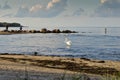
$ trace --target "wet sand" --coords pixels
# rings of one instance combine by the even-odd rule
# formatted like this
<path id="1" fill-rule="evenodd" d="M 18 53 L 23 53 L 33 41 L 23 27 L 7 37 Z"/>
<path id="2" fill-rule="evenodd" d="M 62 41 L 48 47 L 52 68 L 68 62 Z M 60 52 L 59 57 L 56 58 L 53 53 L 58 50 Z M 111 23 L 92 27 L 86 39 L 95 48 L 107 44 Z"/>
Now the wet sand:
<path id="1" fill-rule="evenodd" d="M 26 66 L 27 68 L 27 72 L 29 72 L 29 75 L 34 75 L 31 73 L 35 73 L 33 74 L 35 75 L 39 74 L 38 78 L 40 76 L 45 76 L 46 73 L 46 76 L 50 76 L 52 79 L 52 80 L 56 78 L 58 78 L 62 76 L 64 73 L 67 74 L 67 78 L 69 76 L 70 79 L 71 75 L 78 73 L 80 73 L 85 74 L 83 73 L 90 75 L 88 74 L 92 74 L 93 75 L 89 77 L 92 77 L 94 75 L 103 75 L 107 74 L 116 75 L 120 72 L 120 62 L 118 61 L 108 61 L 94 60 L 83 58 L 71 58 L 63 57 L 47 56 L 40 56 L 24 55 L 13 55 L 8 54 L 4 55 L 0 55 L 0 65 L 1 63 L 0 70 L 3 71 L 1 70 L 6 71 L 15 71 L 13 72 L 17 71 L 22 74 L 23 73 L 25 72 Z M 49 77 L 44 77 L 44 79 L 42 80 L 48 80 Z M 24 75 L 20 76 L 22 77 L 26 76 Z M 34 79 L 32 80 L 36 80 L 38 79 Z M 39 79 L 37 80 L 41 80 L 43 79 Z M 59 76 L 60 74 L 61 76 Z"/>
<path id="2" fill-rule="evenodd" d="M 11 33 L 8 32 L 4 32 L 0 31 L 0 35 L 9 35 Z"/>
<path id="3" fill-rule="evenodd" d="M 4 32 L 0 31 L 0 35 L 6 35 L 19 34 L 28 34 L 28 32 Z"/>

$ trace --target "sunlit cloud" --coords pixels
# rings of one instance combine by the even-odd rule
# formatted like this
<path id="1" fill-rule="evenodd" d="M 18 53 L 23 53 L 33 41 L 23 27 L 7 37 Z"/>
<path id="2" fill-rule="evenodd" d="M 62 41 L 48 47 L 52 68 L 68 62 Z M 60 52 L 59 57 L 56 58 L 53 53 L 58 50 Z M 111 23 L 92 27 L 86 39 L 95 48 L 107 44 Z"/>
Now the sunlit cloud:
<path id="1" fill-rule="evenodd" d="M 60 0 L 52 0 L 53 4 L 54 3 L 60 2 Z"/>
<path id="2" fill-rule="evenodd" d="M 65 9 L 67 5 L 67 0 L 51 0 L 50 3 L 49 1 L 47 5 L 42 5 L 38 3 L 39 4 L 36 4 L 29 8 L 27 7 L 20 7 L 17 12 L 16 17 L 44 17 L 42 18 L 47 17 L 54 17 L 58 15 L 64 11 L 65 11 Z"/>
<path id="3" fill-rule="evenodd" d="M 30 12 L 35 12 L 43 8 L 42 5 L 38 4 L 34 6 L 33 6 L 30 8 Z"/>
<path id="4" fill-rule="evenodd" d="M 54 5 L 55 4 L 60 2 L 60 0 L 53 0 L 49 2 L 47 6 L 47 9 L 49 9 L 53 7 Z"/>
<path id="5" fill-rule="evenodd" d="M 105 3 L 107 0 L 100 0 L 101 3 Z"/>

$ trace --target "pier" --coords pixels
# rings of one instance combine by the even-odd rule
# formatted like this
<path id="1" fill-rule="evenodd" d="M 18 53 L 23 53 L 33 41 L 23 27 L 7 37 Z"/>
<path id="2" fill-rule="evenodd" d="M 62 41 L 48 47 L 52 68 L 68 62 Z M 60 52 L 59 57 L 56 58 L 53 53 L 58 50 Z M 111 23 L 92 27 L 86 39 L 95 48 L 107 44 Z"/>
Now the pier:
<path id="1" fill-rule="evenodd" d="M 22 30 L 24 29 L 22 28 L 27 26 L 23 26 L 19 23 L 10 23 L 4 22 L 0 22 L 0 27 L 4 27 L 6 29 L 1 31 L 0 30 L 0 34 L 11 34 L 24 33 L 78 33 L 76 31 L 66 30 L 60 31 L 62 30 L 58 29 L 49 30 L 45 28 L 43 28 L 40 30 Z M 20 29 L 18 30 L 9 30 L 10 27 L 14 27 L 12 28 L 17 27 Z"/>

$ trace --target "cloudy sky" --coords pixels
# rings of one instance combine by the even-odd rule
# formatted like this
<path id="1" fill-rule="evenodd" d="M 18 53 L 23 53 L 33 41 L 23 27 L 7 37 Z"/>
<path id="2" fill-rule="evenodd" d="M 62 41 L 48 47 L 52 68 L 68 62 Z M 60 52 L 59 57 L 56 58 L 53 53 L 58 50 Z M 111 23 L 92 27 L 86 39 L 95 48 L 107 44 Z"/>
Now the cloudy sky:
<path id="1" fill-rule="evenodd" d="M 25 25 L 32 26 L 40 26 L 38 25 L 45 26 L 99 26 L 119 26 L 120 24 L 120 0 L 0 0 L 0 22 L 19 22 Z"/>

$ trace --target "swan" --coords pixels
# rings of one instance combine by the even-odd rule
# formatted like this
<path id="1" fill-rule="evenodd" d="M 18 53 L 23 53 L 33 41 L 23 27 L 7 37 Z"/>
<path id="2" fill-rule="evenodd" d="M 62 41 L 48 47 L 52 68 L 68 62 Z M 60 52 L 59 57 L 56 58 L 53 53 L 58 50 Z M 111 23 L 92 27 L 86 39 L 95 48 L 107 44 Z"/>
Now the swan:
<path id="1" fill-rule="evenodd" d="M 71 40 L 70 40 L 67 38 L 65 38 L 65 42 L 67 46 L 71 46 L 72 44 Z"/>

